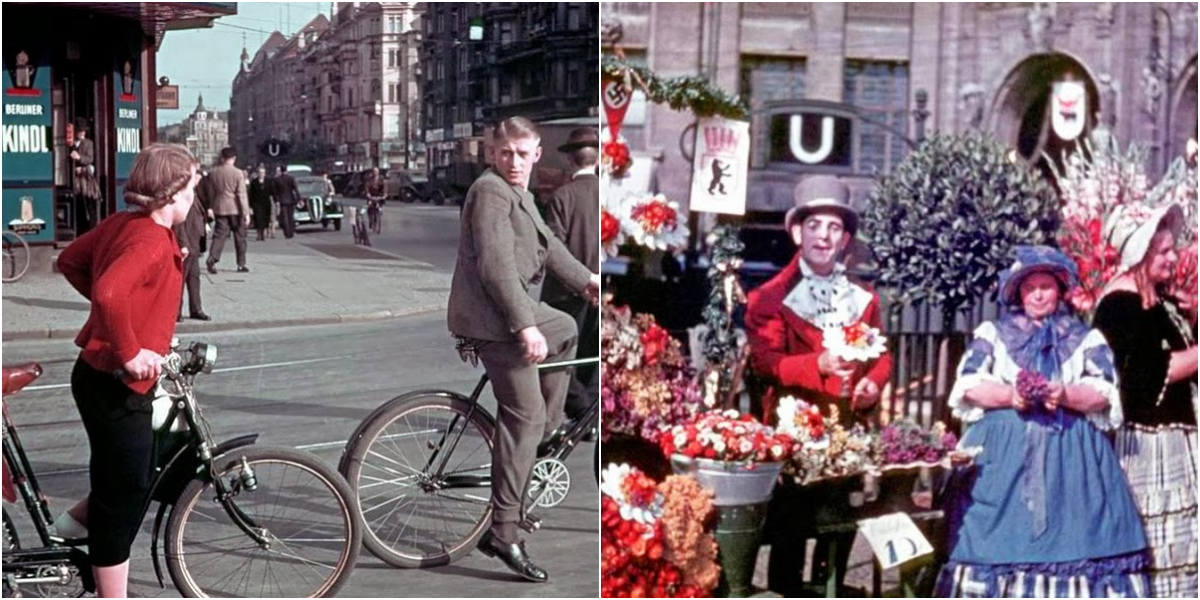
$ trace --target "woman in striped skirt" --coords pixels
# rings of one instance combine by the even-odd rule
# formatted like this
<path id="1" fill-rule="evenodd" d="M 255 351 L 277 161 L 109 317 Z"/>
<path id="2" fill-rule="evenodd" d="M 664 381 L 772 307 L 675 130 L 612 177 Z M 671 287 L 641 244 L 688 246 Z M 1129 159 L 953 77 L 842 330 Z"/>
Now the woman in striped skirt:
<path id="1" fill-rule="evenodd" d="M 1120 207 L 1109 219 L 1107 238 L 1120 255 L 1122 273 L 1111 282 L 1097 308 L 1093 325 L 1104 333 L 1114 351 L 1126 424 L 1118 433 L 1116 449 L 1138 505 L 1152 553 L 1151 579 L 1155 597 L 1197 597 L 1197 416 L 1195 403 L 1197 364 L 1195 293 L 1174 295 L 1168 290 L 1178 259 L 1175 246 L 1184 218 L 1178 205 L 1151 210 L 1134 204 Z"/>

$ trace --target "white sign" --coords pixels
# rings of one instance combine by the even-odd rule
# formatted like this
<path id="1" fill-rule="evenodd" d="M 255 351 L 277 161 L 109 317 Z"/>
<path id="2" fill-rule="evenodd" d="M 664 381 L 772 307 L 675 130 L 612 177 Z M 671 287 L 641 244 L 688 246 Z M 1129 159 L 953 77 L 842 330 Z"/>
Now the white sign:
<path id="1" fill-rule="evenodd" d="M 933 548 L 909 516 L 904 513 L 895 513 L 881 517 L 859 521 L 859 529 L 869 543 L 883 569 L 888 569 L 933 552 Z"/>
<path id="2" fill-rule="evenodd" d="M 750 146 L 749 122 L 713 117 L 700 120 L 697 127 L 691 192 L 689 210 L 696 211 L 740 215 L 745 215 L 748 170 Z"/>
<path id="3" fill-rule="evenodd" d="M 1086 91 L 1084 84 L 1076 81 L 1056 82 L 1053 87 L 1052 100 L 1052 126 L 1055 133 L 1059 138 L 1065 141 L 1071 141 L 1077 138 L 1082 132 L 1087 118 Z"/>

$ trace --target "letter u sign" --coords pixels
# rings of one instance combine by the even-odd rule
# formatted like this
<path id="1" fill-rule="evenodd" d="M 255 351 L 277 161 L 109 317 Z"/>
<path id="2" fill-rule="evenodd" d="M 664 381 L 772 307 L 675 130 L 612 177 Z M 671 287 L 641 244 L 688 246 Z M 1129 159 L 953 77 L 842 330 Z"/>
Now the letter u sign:
<path id="1" fill-rule="evenodd" d="M 267 152 L 270 156 L 275 157 L 279 156 L 281 152 L 281 148 L 279 143 L 269 143 L 267 147 Z"/>
<path id="2" fill-rule="evenodd" d="M 802 138 L 803 126 L 803 117 L 799 115 L 791 115 L 789 126 L 789 148 L 794 157 L 802 163 L 811 164 L 819 164 L 830 156 L 833 148 L 834 138 L 834 119 L 830 116 L 821 117 L 821 136 L 819 145 L 815 151 L 811 151 L 806 148 Z"/>

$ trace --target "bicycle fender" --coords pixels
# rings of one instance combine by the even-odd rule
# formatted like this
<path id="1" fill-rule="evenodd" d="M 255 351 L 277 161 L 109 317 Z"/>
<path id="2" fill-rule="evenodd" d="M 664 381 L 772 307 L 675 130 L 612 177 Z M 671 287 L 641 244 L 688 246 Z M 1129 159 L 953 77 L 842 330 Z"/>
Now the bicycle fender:
<path id="1" fill-rule="evenodd" d="M 157 501 L 162 504 L 173 505 L 183 491 L 184 487 L 195 477 L 200 464 L 199 459 L 190 445 L 183 445 L 171 458 L 166 464 L 157 478 L 151 491 L 149 498 Z M 255 433 L 241 436 L 219 443 L 214 451 L 214 456 L 219 456 L 237 448 L 254 444 L 259 436 Z"/>
<path id="2" fill-rule="evenodd" d="M 168 505 L 164 503 L 160 503 L 155 519 L 152 531 L 152 539 L 151 548 L 152 558 L 155 574 L 161 589 L 165 589 L 165 583 L 162 574 L 160 556 L 158 550 L 161 527 Z"/>
<path id="3" fill-rule="evenodd" d="M 369 426 L 382 414 L 391 410 L 397 405 L 405 403 L 418 396 L 436 396 L 461 400 L 469 403 L 469 398 L 461 393 L 445 390 L 418 390 L 403 394 L 379 406 L 361 421 L 349 438 L 342 450 L 341 457 L 337 468 L 340 473 L 345 473 L 348 466 L 346 449 L 362 437 Z"/>

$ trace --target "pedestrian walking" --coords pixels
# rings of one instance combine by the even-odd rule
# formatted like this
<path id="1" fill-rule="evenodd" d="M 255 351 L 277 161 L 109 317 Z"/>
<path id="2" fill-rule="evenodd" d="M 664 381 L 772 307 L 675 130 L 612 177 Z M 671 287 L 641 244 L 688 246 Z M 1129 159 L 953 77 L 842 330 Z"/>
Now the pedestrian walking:
<path id="1" fill-rule="evenodd" d="M 101 193 L 95 173 L 95 151 L 93 141 L 87 137 L 89 130 L 86 120 L 77 119 L 74 127 L 75 135 L 69 156 L 72 164 L 72 191 L 83 205 L 86 222 L 80 233 L 84 233 L 98 225 L 101 212 Z"/>
<path id="2" fill-rule="evenodd" d="M 573 171 L 570 181 L 554 191 L 546 206 L 546 223 L 556 237 L 563 242 L 572 255 L 592 272 L 598 272 L 600 267 L 599 236 L 599 178 L 597 173 L 599 138 L 595 128 L 586 127 L 572 130 L 567 142 L 558 148 L 559 152 L 565 153 Z M 578 341 L 577 356 L 581 358 L 599 356 L 598 328 L 599 324 L 599 308 L 565 287 L 558 279 L 552 277 L 546 283 L 542 298 L 551 306 L 573 317 L 577 325 Z M 576 367 L 569 385 L 565 408 L 566 418 L 576 420 L 595 402 L 598 392 L 598 368 L 594 364 Z M 569 430 L 570 424 L 564 424 L 560 431 Z"/>
<path id="3" fill-rule="evenodd" d="M 90 494 L 55 522 L 59 535 L 68 523 L 87 538 L 88 558 L 93 570 L 97 598 L 127 598 L 130 549 L 141 522 L 143 507 L 148 491 L 154 441 L 151 423 L 153 391 L 174 332 L 182 292 L 181 249 L 171 228 L 185 221 L 194 201 L 194 188 L 199 179 L 196 162 L 185 147 L 169 144 L 152 144 L 137 153 L 123 195 L 131 210 L 116 214 L 62 250 L 57 263 L 66 280 L 91 303 L 90 316 L 75 340 L 81 351 L 71 377 L 71 388 L 87 434 L 91 455 L 89 463 Z"/>
<path id="4" fill-rule="evenodd" d="M 199 266 L 199 257 L 204 251 L 204 239 L 206 235 L 206 211 L 199 202 L 193 202 L 184 222 L 174 226 L 173 230 L 180 246 L 183 257 L 182 271 L 184 284 L 188 301 L 188 317 L 206 322 L 212 319 L 203 311 L 201 296 L 201 276 Z M 183 307 L 181 303 L 179 321 L 183 320 Z"/>
<path id="5" fill-rule="evenodd" d="M 539 443 L 553 433 L 561 420 L 569 374 L 561 371 L 539 373 L 537 363 L 572 359 L 576 349 L 576 325 L 569 316 L 538 300 L 547 270 L 569 288 L 598 302 L 601 277 L 577 261 L 545 225 L 527 188 L 533 167 L 542 154 L 536 126 L 526 118 L 512 117 L 494 127 L 493 165 L 470 186 L 462 213 L 460 240 L 448 307 L 448 325 L 451 332 L 473 344 L 493 384 L 498 407 L 491 468 L 493 517 L 490 529 L 478 544 L 486 555 L 500 558 L 508 567 L 529 581 L 544 582 L 549 578 L 547 572 L 533 563 L 516 531 L 524 515 L 524 503 Z"/>
<path id="6" fill-rule="evenodd" d="M 287 172 L 282 164 L 278 168 L 272 189 L 272 193 L 279 210 L 279 224 L 286 238 L 291 239 L 295 233 L 295 211 L 300 195 L 295 179 Z"/>
<path id="7" fill-rule="evenodd" d="M 217 270 L 215 265 L 221 259 L 226 239 L 232 233 L 234 239 L 238 272 L 249 272 L 246 262 L 246 233 L 250 220 L 250 212 L 243 172 L 235 166 L 236 152 L 231 146 L 221 150 L 221 164 L 214 167 L 208 177 L 207 190 L 209 197 L 209 215 L 214 221 L 213 243 L 206 263 L 209 272 L 215 274 Z"/>
<path id="8" fill-rule="evenodd" d="M 249 202 L 252 213 L 253 225 L 257 233 L 257 241 L 264 241 L 266 232 L 270 226 L 273 211 L 272 200 L 266 175 L 265 167 L 259 167 L 249 184 Z"/>

